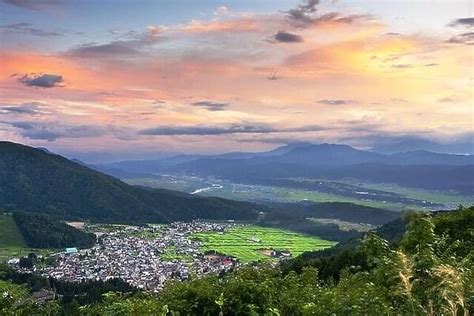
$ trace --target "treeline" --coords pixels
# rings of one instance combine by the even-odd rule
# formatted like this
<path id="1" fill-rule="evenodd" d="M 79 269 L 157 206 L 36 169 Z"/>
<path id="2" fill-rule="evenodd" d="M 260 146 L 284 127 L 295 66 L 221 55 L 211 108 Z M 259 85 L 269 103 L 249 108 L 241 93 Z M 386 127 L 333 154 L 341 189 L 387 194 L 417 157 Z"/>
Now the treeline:
<path id="1" fill-rule="evenodd" d="M 16 224 L 24 238 L 27 245 L 34 248 L 58 248 L 73 247 L 88 248 L 93 246 L 96 240 L 95 235 L 91 233 L 87 233 L 66 224 L 46 215 L 21 212 L 13 212 L 13 218 Z"/>
<path id="2" fill-rule="evenodd" d="M 290 214 L 291 216 L 335 219 L 355 223 L 364 223 L 374 225 L 381 225 L 396 219 L 400 217 L 401 213 L 385 209 L 345 202 L 323 202 L 319 203 L 306 201 L 305 202 L 293 203 L 266 203 L 270 208 L 280 213 Z"/>
<path id="3" fill-rule="evenodd" d="M 338 225 L 330 223 L 321 223 L 307 219 L 308 216 L 301 213 L 292 212 L 289 210 L 274 209 L 259 220 L 258 225 L 266 227 L 276 227 L 294 231 L 311 235 L 314 235 L 324 239 L 335 241 L 343 241 L 360 235 L 360 233 L 355 230 L 341 230 Z"/>
<path id="4" fill-rule="evenodd" d="M 281 263 L 281 269 L 285 274 L 294 271 L 299 273 L 309 266 L 317 269 L 319 279 L 324 281 L 339 280 L 341 271 L 348 269 L 355 271 L 367 271 L 369 267 L 367 254 L 360 246 L 364 239 L 368 234 L 375 234 L 388 241 L 396 247 L 401 241 L 405 233 L 411 217 L 416 216 L 414 213 L 407 213 L 402 217 L 383 225 L 370 233 L 360 234 L 355 237 L 342 241 L 335 246 L 324 250 L 303 252 L 300 256 Z"/>
<path id="5" fill-rule="evenodd" d="M 158 295 L 120 291 L 105 294 L 100 301 L 85 306 L 74 300 L 85 293 L 78 290 L 70 304 L 54 307 L 54 302 L 42 307 L 42 315 L 48 306 L 48 315 L 59 315 L 65 305 L 68 314 L 85 315 L 298 315 L 470 315 L 474 307 L 474 220 L 474 207 L 449 213 L 439 213 L 432 216 L 416 214 L 411 215 L 402 238 L 391 242 L 373 233 L 366 235 L 356 249 L 357 256 L 347 248 L 347 260 L 352 262 L 352 266 L 340 265 L 337 278 L 321 278 L 317 266 L 305 266 L 299 271 L 291 269 L 285 271 L 267 266 L 247 266 L 220 277 L 215 275 L 183 282 L 170 281 Z M 23 313 L 22 307 L 14 304 L 0 304 L 6 313 Z M 2 297 L 9 297 L 10 289 Z M 359 253 L 364 259 L 357 261 Z M 397 236 L 389 229 L 390 235 Z"/>
<path id="6" fill-rule="evenodd" d="M 279 216 L 276 218 L 270 218 L 274 216 L 272 215 L 264 220 L 259 222 L 259 226 L 280 228 L 315 236 L 332 241 L 342 241 L 359 236 L 359 232 L 355 230 L 341 230 L 337 224 L 329 223 L 321 223 L 309 220 L 302 217 L 295 217 L 287 216 L 283 217 Z"/>
<path id="7" fill-rule="evenodd" d="M 352 203 L 334 202 L 319 203 L 311 202 L 287 203 L 267 202 L 268 211 L 264 216 L 260 218 L 259 223 L 262 226 L 277 227 L 317 236 L 326 239 L 337 241 L 344 241 L 361 236 L 362 234 L 355 230 L 341 230 L 339 225 L 331 223 L 323 223 L 311 220 L 313 218 L 331 219 L 356 223 L 364 223 L 374 225 L 381 225 L 401 217 L 401 213 L 378 208 L 365 206 Z"/>
<path id="8" fill-rule="evenodd" d="M 18 285 L 27 290 L 23 294 L 23 299 L 12 303 L 8 297 L 0 298 L 0 315 L 3 308 L 10 301 L 10 308 L 13 308 L 13 303 L 17 306 L 15 308 L 19 315 L 78 315 L 79 311 L 77 307 L 86 305 L 97 304 L 103 301 L 105 294 L 110 292 L 135 294 L 139 291 L 121 279 L 112 279 L 105 281 L 88 280 L 80 283 L 76 283 L 49 278 L 30 273 L 22 273 L 4 264 L 0 264 L 0 289 L 7 284 Z M 44 289 L 54 291 L 59 300 L 52 301 L 40 308 L 33 302 L 28 302 L 27 298 L 33 293 Z"/>

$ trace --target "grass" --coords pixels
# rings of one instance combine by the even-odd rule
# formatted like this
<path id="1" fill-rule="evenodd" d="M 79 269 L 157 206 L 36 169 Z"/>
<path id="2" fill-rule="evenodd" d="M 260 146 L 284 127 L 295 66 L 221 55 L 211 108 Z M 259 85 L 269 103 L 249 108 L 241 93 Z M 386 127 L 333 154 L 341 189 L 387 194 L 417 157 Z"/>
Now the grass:
<path id="1" fill-rule="evenodd" d="M 27 246 L 25 242 L 22 235 L 19 230 L 11 215 L 5 215 L 0 215 L 0 248 L 9 247 L 7 248 L 14 247 L 20 247 Z"/>
<path id="2" fill-rule="evenodd" d="M 202 243 L 201 251 L 213 250 L 230 256 L 234 256 L 244 262 L 249 262 L 263 260 L 269 260 L 270 258 L 262 253 L 261 249 L 271 249 L 283 251 L 283 250 L 290 251 L 293 257 L 294 257 L 306 251 L 317 250 L 327 248 L 335 245 L 335 242 L 325 240 L 315 237 L 284 230 L 275 228 L 269 228 L 250 225 L 251 226 L 239 226 L 232 228 L 221 234 L 214 232 L 195 233 L 191 236 Z M 259 243 L 251 239 L 260 240 Z"/>
<path id="3" fill-rule="evenodd" d="M 188 262 L 192 261 L 192 257 L 190 255 L 179 253 L 177 252 L 175 247 L 171 246 L 172 247 L 168 247 L 164 253 L 160 254 L 160 258 L 165 261 L 169 261 L 178 260 L 186 262 Z"/>
<path id="4" fill-rule="evenodd" d="M 27 255 L 32 252 L 38 255 L 43 255 L 41 256 L 46 257 L 54 253 L 64 251 L 64 249 L 40 249 L 25 247 L 0 247 L 0 262 L 5 262 L 9 259 L 14 258 L 19 258 Z"/>
<path id="5" fill-rule="evenodd" d="M 339 195 L 316 192 L 305 191 L 301 190 L 289 190 L 288 193 L 287 199 L 293 201 L 300 201 L 304 200 L 316 202 L 345 202 L 368 206 L 372 207 L 379 208 L 387 209 L 395 211 L 401 211 L 406 209 L 417 210 L 423 210 L 423 208 L 419 206 L 413 205 L 408 205 L 400 203 L 378 201 L 366 200 L 343 196 Z"/>
<path id="6" fill-rule="evenodd" d="M 0 262 L 4 262 L 11 258 L 17 258 L 25 256 L 31 252 L 42 255 L 44 256 L 59 251 L 52 249 L 38 249 L 27 247 L 23 237 L 17 227 L 11 215 L 3 214 L 5 215 L 0 215 Z"/>
<path id="7" fill-rule="evenodd" d="M 362 223 L 356 223 L 344 221 L 336 219 L 316 218 L 309 218 L 309 220 L 319 223 L 326 224 L 334 224 L 338 225 L 339 229 L 344 231 L 355 230 L 361 232 L 366 232 L 376 228 L 376 226 L 374 225 Z"/>

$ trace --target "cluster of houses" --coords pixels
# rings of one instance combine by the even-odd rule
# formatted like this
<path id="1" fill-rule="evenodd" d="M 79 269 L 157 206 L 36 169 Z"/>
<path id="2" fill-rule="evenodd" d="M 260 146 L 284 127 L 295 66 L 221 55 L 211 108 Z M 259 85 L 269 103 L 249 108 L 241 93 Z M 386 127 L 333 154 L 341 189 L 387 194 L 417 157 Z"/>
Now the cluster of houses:
<path id="1" fill-rule="evenodd" d="M 118 226 L 113 231 L 97 233 L 98 242 L 93 248 L 79 250 L 71 247 L 56 255 L 56 259 L 53 265 L 37 269 L 36 272 L 44 276 L 76 282 L 80 282 L 84 280 L 107 280 L 113 278 L 120 278 L 132 285 L 139 288 L 151 291 L 159 291 L 166 280 L 173 279 L 185 280 L 193 276 L 197 277 L 209 273 L 224 273 L 236 267 L 237 263 L 233 258 L 217 254 L 203 255 L 199 249 L 199 242 L 191 238 L 192 233 L 209 231 L 222 232 L 234 223 L 225 224 L 201 222 L 196 221 L 187 223 L 178 222 L 165 226 L 154 227 Z"/>

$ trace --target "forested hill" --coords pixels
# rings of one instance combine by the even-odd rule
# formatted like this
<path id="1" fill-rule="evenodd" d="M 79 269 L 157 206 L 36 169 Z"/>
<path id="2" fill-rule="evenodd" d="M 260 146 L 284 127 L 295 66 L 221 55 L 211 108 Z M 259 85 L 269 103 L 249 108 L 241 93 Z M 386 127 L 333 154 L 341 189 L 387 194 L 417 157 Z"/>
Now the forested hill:
<path id="1" fill-rule="evenodd" d="M 441 211 L 428 214 L 412 213 L 408 213 L 399 218 L 385 224 L 371 232 L 359 236 L 342 242 L 331 248 L 319 251 L 314 251 L 306 252 L 299 256 L 282 264 L 282 269 L 286 274 L 291 270 L 301 272 L 306 267 L 314 267 L 318 269 L 320 278 L 325 280 L 332 279 L 339 279 L 342 270 L 357 266 L 360 270 L 369 269 L 369 264 L 367 260 L 367 254 L 361 245 L 367 237 L 374 234 L 388 241 L 394 246 L 399 245 L 406 236 L 407 229 L 412 225 L 412 229 L 426 229 L 426 227 L 416 227 L 415 223 L 418 223 L 420 219 L 429 218 L 433 225 L 429 233 L 443 236 L 444 240 L 439 242 L 440 247 L 443 243 L 456 245 L 452 251 L 460 252 L 463 256 L 467 256 L 474 248 L 474 207 L 465 208 L 461 207 L 458 211 Z M 416 247 L 417 243 L 424 241 L 414 238 L 411 246 Z M 443 251 L 451 251 L 444 248 Z"/>
<path id="2" fill-rule="evenodd" d="M 148 189 L 132 186 L 112 177 L 93 170 L 60 156 L 46 152 L 42 150 L 10 142 L 0 142 L 0 208 L 7 210 L 20 210 L 32 212 L 45 213 L 64 219 L 85 219 L 101 221 L 132 222 L 142 222 L 146 221 L 165 222 L 176 220 L 207 219 L 255 219 L 261 208 L 255 204 L 218 198 L 205 198 L 178 192 L 159 189 Z"/>
<path id="3" fill-rule="evenodd" d="M 56 248 L 75 247 L 88 248 L 93 246 L 96 239 L 94 234 L 85 232 L 54 219 L 47 215 L 37 214 L 22 212 L 15 212 L 13 215 L 14 220 L 19 230 L 23 236 L 27 245 L 34 248 Z"/>

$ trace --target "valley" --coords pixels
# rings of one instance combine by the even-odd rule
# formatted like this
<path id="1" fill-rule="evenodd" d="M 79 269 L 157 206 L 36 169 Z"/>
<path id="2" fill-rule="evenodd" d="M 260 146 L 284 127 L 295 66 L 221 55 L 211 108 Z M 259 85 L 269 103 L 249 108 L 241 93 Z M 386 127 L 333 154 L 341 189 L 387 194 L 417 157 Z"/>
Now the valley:
<path id="1" fill-rule="evenodd" d="M 163 288 L 166 281 L 173 280 L 185 280 L 215 273 L 224 273 L 248 263 L 257 262 L 272 262 L 275 266 L 279 261 L 295 257 L 305 251 L 315 251 L 333 246 L 336 243 L 310 236 L 273 228 L 264 228 L 241 223 L 225 222 L 208 222 L 195 221 L 187 223 L 177 222 L 166 225 L 156 225 L 152 224 L 141 226 L 102 224 L 85 224 L 83 228 L 86 232 L 93 233 L 97 236 L 97 244 L 90 248 L 77 249 L 73 243 L 67 250 L 56 248 L 55 253 L 41 258 L 41 261 L 35 261 L 35 272 L 45 277 L 74 282 L 83 282 L 88 280 L 103 281 L 119 278 L 137 288 L 155 292 Z M 32 272 L 34 267 L 26 267 L 19 263 L 17 258 L 10 258 L 9 264 L 21 272 Z"/>
<path id="2" fill-rule="evenodd" d="M 191 171 L 181 164 L 191 163 L 193 168 L 207 162 L 180 158 L 180 172 L 160 169 L 143 173 L 95 167 L 38 149 L 8 142 L 0 142 L 0 207 L 0 287 L 24 287 L 23 302 L 18 308 L 10 304 L 10 309 L 51 308 L 59 301 L 66 315 L 76 300 L 86 314 L 99 314 L 103 304 L 144 300 L 151 309 L 136 314 L 156 313 L 156 303 L 164 310 L 170 306 L 175 310 L 191 311 L 197 303 L 200 314 L 219 303 L 235 311 L 232 300 L 248 302 L 247 291 L 256 297 L 267 290 L 294 295 L 299 287 L 319 289 L 319 294 L 328 296 L 334 290 L 347 292 L 345 282 L 353 282 L 349 289 L 376 284 L 384 291 L 384 282 L 376 279 L 379 274 L 371 265 L 376 249 L 375 261 L 382 257 L 392 267 L 399 265 L 399 259 L 390 257 L 405 252 L 415 259 L 420 238 L 429 245 L 432 239 L 438 247 L 447 241 L 458 244 L 453 270 L 472 247 L 472 207 L 454 209 L 457 204 L 471 205 L 474 201 L 469 186 L 470 167 L 456 169 L 469 157 L 441 156 L 449 164 L 441 168 L 441 177 L 448 173 L 469 171 L 465 175 L 432 185 L 425 180 L 416 182 L 412 176 L 408 184 L 396 178 L 386 182 L 358 177 L 319 176 L 310 172 L 334 170 L 308 165 L 274 165 L 270 170 L 263 170 L 262 163 L 236 162 L 247 167 L 238 178 L 233 170 L 236 161 L 219 161 L 217 170 Z M 356 161 L 384 157 L 343 147 L 346 153 L 356 153 Z M 309 147 L 324 156 L 341 147 L 328 145 Z M 305 297 L 300 293 L 290 300 L 310 304 L 320 299 Z M 422 169 L 430 174 L 440 166 L 409 167 L 401 173 Z M 389 165 L 381 167 L 391 172 L 403 166 Z M 337 168 L 336 174 L 347 167 L 345 159 Z M 271 305 L 288 308 L 285 302 L 277 301 Z M 155 169 L 157 162 L 138 164 Z M 170 166 L 173 158 L 166 158 L 166 169 Z M 138 165 L 134 162 L 118 165 L 130 167 Z M 392 252 L 389 242 L 400 249 Z M 438 273 L 439 267 L 432 266 L 432 273 Z M 367 166 L 352 166 L 366 171 Z M 196 294 L 201 301 L 193 304 Z M 40 297 L 48 292 L 46 302 Z M 259 297 L 256 305 L 266 301 Z M 368 276 L 371 280 L 359 280 Z M 200 295 L 211 297 L 210 301 Z"/>
<path id="3" fill-rule="evenodd" d="M 311 179 L 307 188 L 300 188 L 306 179 L 283 179 L 274 184 L 267 180 L 268 185 L 236 183 L 229 180 L 195 175 L 191 176 L 179 174 L 156 174 L 152 177 L 127 178 L 123 180 L 130 184 L 181 191 L 208 196 L 219 196 L 225 198 L 261 203 L 266 201 L 291 202 L 311 201 L 316 202 L 345 202 L 400 211 L 407 209 L 418 210 L 422 211 L 456 207 L 458 205 L 470 205 L 474 203 L 474 196 L 461 195 L 454 192 L 427 190 L 405 187 L 394 184 L 374 183 L 351 180 L 337 182 L 324 179 Z"/>
<path id="4" fill-rule="evenodd" d="M 474 25 L 474 0 L 441 1 L 299 0 L 0 0 L 0 316 L 463 316 L 474 315 Z"/>

